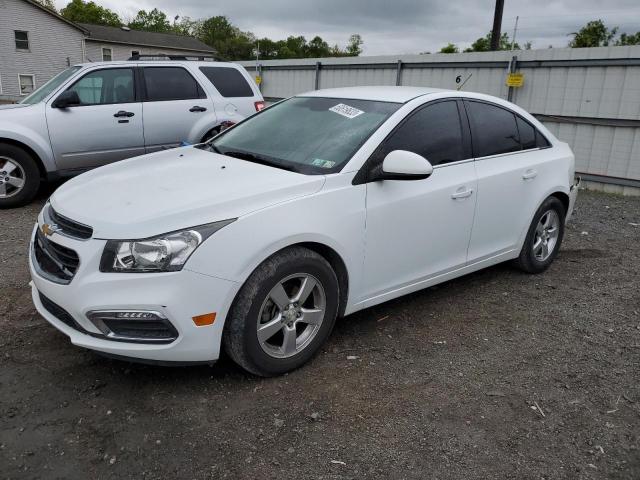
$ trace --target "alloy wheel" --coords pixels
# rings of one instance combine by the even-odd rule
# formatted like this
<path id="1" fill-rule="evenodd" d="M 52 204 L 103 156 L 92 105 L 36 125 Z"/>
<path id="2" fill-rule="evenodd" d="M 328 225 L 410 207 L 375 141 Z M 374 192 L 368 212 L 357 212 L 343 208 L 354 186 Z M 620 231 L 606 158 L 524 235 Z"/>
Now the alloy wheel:
<path id="1" fill-rule="evenodd" d="M 287 276 L 273 287 L 264 301 L 258 316 L 257 333 L 259 343 L 264 352 L 275 358 L 288 358 L 300 352 L 310 344 L 317 334 L 325 317 L 326 305 L 326 296 L 323 286 L 314 276 L 304 273 Z"/>
<path id="2" fill-rule="evenodd" d="M 25 172 L 21 165 L 14 160 L 8 157 L 0 156 L 0 198 L 6 198 L 11 197 L 19 193 L 24 188 L 26 176 Z"/>
<path id="3" fill-rule="evenodd" d="M 536 228 L 532 249 L 534 257 L 541 262 L 546 261 L 553 253 L 558 240 L 560 229 L 560 219 L 558 213 L 553 209 L 545 212 L 540 219 Z"/>

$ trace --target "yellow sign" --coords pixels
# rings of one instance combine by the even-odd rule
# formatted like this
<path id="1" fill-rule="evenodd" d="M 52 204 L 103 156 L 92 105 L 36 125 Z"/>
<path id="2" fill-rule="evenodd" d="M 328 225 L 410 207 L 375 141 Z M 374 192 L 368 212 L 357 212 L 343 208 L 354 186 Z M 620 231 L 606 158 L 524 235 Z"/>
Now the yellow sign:
<path id="1" fill-rule="evenodd" d="M 260 85 L 262 81 L 262 77 L 260 75 L 256 75 L 255 80 L 256 84 L 259 85 Z"/>
<path id="2" fill-rule="evenodd" d="M 522 87 L 524 83 L 524 74 L 522 73 L 517 72 L 515 73 L 509 73 L 506 80 L 506 85 L 509 87 Z"/>

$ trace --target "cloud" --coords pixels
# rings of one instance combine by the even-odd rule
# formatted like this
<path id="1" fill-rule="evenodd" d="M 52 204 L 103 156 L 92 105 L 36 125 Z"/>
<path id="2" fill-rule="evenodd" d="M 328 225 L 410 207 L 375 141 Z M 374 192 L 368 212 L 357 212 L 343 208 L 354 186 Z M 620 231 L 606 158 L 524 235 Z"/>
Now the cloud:
<path id="1" fill-rule="evenodd" d="M 450 41 L 464 48 L 489 31 L 492 27 L 494 0 L 458 0 L 454 1 L 432 0 L 261 0 L 182 0 L 178 3 L 173 0 L 141 0 L 134 2 L 118 0 L 97 0 L 98 3 L 117 12 L 125 19 L 134 17 L 138 9 L 160 8 L 171 18 L 177 15 L 198 18 L 224 14 L 243 30 L 251 31 L 259 37 L 284 38 L 290 35 L 303 35 L 309 39 L 318 34 L 330 43 L 344 45 L 352 33 L 360 33 L 364 40 L 364 55 L 434 52 Z M 533 2 L 525 0 L 506 1 L 502 29 L 512 35 L 516 14 L 520 17 L 517 38 L 519 42 L 532 41 L 535 48 L 545 48 L 549 45 L 565 47 L 570 38 L 568 34 L 577 30 L 589 20 L 601 18 L 610 26 L 621 26 L 621 31 L 640 32 L 640 5 L 637 0 L 540 0 Z M 56 0 L 58 8 L 66 4 L 66 0 Z"/>

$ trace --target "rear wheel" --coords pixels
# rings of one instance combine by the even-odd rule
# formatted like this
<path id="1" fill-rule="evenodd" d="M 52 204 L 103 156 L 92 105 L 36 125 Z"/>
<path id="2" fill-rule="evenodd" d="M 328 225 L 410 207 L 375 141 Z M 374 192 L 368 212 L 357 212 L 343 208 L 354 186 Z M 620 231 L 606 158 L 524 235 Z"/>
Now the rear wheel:
<path id="1" fill-rule="evenodd" d="M 339 294 L 337 278 L 328 262 L 318 254 L 305 248 L 295 247 L 278 253 L 268 259 L 255 270 L 240 291 L 231 309 L 225 328 L 223 342 L 225 349 L 232 359 L 247 371 L 260 376 L 272 376 L 285 373 L 299 367 L 308 361 L 319 349 L 331 332 L 337 315 Z"/>
<path id="2" fill-rule="evenodd" d="M 37 192 L 40 184 L 40 172 L 34 159 L 24 150 L 16 146 L 8 144 L 0 144 L 0 208 L 8 208 L 15 207 L 27 204 L 33 199 Z"/>
<path id="3" fill-rule="evenodd" d="M 564 220 L 566 214 L 564 206 L 557 197 L 548 197 L 535 214 L 529 229 L 521 252 L 516 262 L 517 266 L 528 273 L 541 273 L 549 267 L 557 255 L 563 239 L 565 224 Z"/>

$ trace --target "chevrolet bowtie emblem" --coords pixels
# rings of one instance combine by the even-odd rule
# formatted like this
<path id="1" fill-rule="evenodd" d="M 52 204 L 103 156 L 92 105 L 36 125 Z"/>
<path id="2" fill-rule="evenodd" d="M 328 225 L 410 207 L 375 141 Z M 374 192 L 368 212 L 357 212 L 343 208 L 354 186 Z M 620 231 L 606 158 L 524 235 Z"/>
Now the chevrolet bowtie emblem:
<path id="1" fill-rule="evenodd" d="M 46 224 L 46 223 L 42 225 L 41 229 L 43 233 L 47 236 L 51 236 L 52 235 L 59 230 L 58 226 L 54 224 Z"/>

